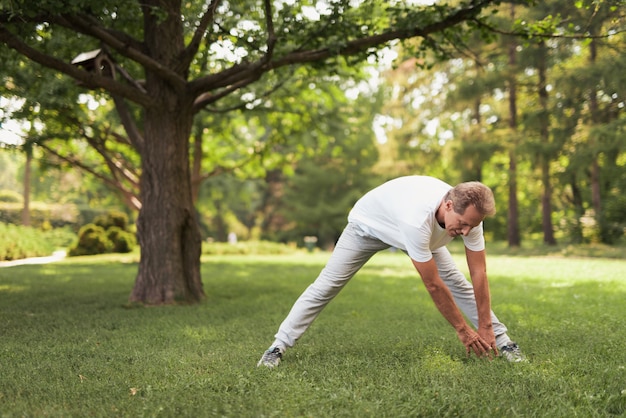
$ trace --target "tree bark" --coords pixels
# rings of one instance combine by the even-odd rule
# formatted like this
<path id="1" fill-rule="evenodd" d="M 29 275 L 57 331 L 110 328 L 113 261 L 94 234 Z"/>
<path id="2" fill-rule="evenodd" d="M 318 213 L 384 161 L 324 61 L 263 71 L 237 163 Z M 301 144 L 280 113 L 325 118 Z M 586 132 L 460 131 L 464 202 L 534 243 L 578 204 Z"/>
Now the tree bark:
<path id="1" fill-rule="evenodd" d="M 591 183 L 591 188 L 592 206 L 594 210 L 594 215 L 597 225 L 601 228 L 602 216 L 602 204 L 600 176 L 599 152 L 594 152 L 592 162 L 590 179 Z M 592 125 L 596 125 L 600 124 L 599 117 L 599 107 L 596 88 L 592 88 L 589 95 L 589 103 Z M 589 44 L 590 51 L 589 60 L 590 65 L 593 66 L 597 58 L 597 41 L 592 39 Z M 595 144 L 597 149 L 598 144 Z"/>
<path id="2" fill-rule="evenodd" d="M 517 157 L 515 152 L 512 148 L 509 152 L 508 184 L 508 196 L 507 229 L 507 238 L 509 247 L 518 247 L 521 245 L 521 241 L 519 229 L 519 218 L 517 192 Z"/>
<path id="3" fill-rule="evenodd" d="M 23 196 L 22 221 L 22 225 L 27 226 L 31 226 L 30 211 L 30 205 L 31 183 L 32 161 L 32 151 L 30 148 L 26 153 L 26 160 L 24 168 Z"/>
<path id="4" fill-rule="evenodd" d="M 201 301 L 204 297 L 200 273 L 201 237 L 191 192 L 191 181 L 189 165 L 189 136 L 192 117 L 189 105 L 186 118 L 184 112 L 159 112 L 160 108 L 147 111 L 145 115 L 145 136 L 148 141 L 142 156 L 141 198 L 143 203 L 137 220 L 138 238 L 141 249 L 140 263 L 134 288 L 129 301 L 151 304 L 191 303 Z"/>
<path id="5" fill-rule="evenodd" d="M 192 194 L 189 141 L 193 119 L 193 97 L 177 84 L 171 82 L 150 69 L 146 73 L 146 89 L 158 104 L 146 107 L 144 114 L 144 145 L 141 149 L 142 173 L 140 184 L 142 206 L 137 220 L 138 238 L 141 249 L 141 258 L 135 285 L 129 301 L 151 304 L 194 303 L 204 298 L 200 272 L 201 237 Z M 163 2 L 156 0 L 146 0 L 144 16 L 146 44 L 151 56 L 156 57 L 170 68 L 175 68 L 181 53 L 184 49 L 183 32 L 179 14 L 180 5 L 177 1 Z M 165 17 L 151 13 L 150 7 L 160 8 L 167 13 Z M 183 79 L 185 70 L 181 69 L 179 76 Z"/>
<path id="6" fill-rule="evenodd" d="M 572 176 L 570 184 L 572 191 L 572 198 L 571 202 L 573 206 L 575 215 L 573 226 L 570 232 L 571 239 L 573 243 L 578 244 L 583 242 L 583 237 L 581 219 L 584 214 L 585 208 L 584 210 L 583 198 L 580 187 L 577 182 L 576 176 Z"/>
<path id="7" fill-rule="evenodd" d="M 542 203 L 542 222 L 544 239 L 542 240 L 549 245 L 556 245 L 551 215 L 552 214 L 551 197 L 552 189 L 550 181 L 550 160 L 551 150 L 549 124 L 548 93 L 547 88 L 547 50 L 543 40 L 539 45 L 537 67 L 539 80 L 538 91 L 541 110 L 540 125 L 540 136 L 543 146 L 541 147 L 540 164 L 542 182 L 543 186 Z"/>
<path id="8" fill-rule="evenodd" d="M 508 54 L 509 76 L 509 112 L 510 116 L 509 123 L 509 127 L 512 133 L 513 141 L 509 145 L 508 191 L 507 238 L 509 247 L 519 247 L 521 243 L 519 228 L 519 221 L 517 191 L 517 157 L 516 153 L 517 143 L 517 82 L 516 78 L 517 52 L 516 53 L 517 43 L 513 37 L 509 43 Z M 511 21 L 515 21 L 515 5 L 511 3 L 510 10 Z"/>

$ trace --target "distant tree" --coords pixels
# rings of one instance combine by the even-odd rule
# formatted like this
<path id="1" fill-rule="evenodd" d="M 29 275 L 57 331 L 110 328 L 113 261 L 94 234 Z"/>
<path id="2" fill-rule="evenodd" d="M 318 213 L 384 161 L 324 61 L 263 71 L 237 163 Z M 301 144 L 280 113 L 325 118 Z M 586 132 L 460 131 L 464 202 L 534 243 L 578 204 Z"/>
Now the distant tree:
<path id="1" fill-rule="evenodd" d="M 539 140 L 541 144 L 539 147 L 538 157 L 541 174 L 541 180 L 543 187 L 543 191 L 541 199 L 542 213 L 543 242 L 549 245 L 556 245 L 552 220 L 552 180 L 550 170 L 550 164 L 560 150 L 557 148 L 559 144 L 552 140 L 550 129 L 550 111 L 548 103 L 547 77 L 547 60 L 548 52 L 544 41 L 540 41 L 537 46 L 536 57 L 536 67 L 538 75 L 537 89 L 539 102 L 537 118 L 539 133 Z"/>
<path id="2" fill-rule="evenodd" d="M 26 151 L 26 159 L 24 167 L 23 194 L 22 225 L 26 226 L 30 226 L 30 210 L 31 188 L 32 158 L 33 160 L 32 150 Z"/>
<path id="3" fill-rule="evenodd" d="M 590 177 L 594 172 L 591 155 L 592 150 L 603 170 L 612 173 L 599 182 L 603 196 L 610 196 L 608 184 L 615 190 L 621 158 L 617 137 L 623 132 L 619 116 L 624 97 L 616 86 L 624 77 L 615 73 L 622 62 L 618 52 L 624 29 L 622 1 L 572 2 L 555 0 L 530 6 L 510 1 L 491 21 L 493 32 L 501 34 L 501 38 L 469 36 L 470 44 L 458 43 L 453 59 L 422 70 L 427 62 L 400 51 L 400 56 L 406 60 L 387 75 L 391 99 L 382 113 L 391 120 L 383 155 L 395 155 L 395 168 L 430 173 L 454 181 L 468 177 L 484 178 L 493 187 L 501 206 L 507 208 L 506 219 L 502 218 L 503 211 L 490 221 L 496 237 L 504 237 L 503 230 L 511 247 L 521 245 L 521 234 L 542 232 L 547 243 L 555 243 L 558 228 L 566 228 L 581 217 L 590 194 L 585 192 L 598 176 Z M 593 44 L 611 44 L 605 51 L 609 65 L 602 69 L 575 60 Z M 587 113 L 593 108 L 588 94 L 592 87 L 596 90 L 602 122 L 594 128 L 589 127 Z M 616 221 L 611 221 L 606 231 L 616 231 Z M 580 72 L 572 72 L 574 63 L 582 65 Z M 577 215 L 571 212 L 572 201 L 577 205 Z M 592 134 L 585 142 L 580 139 L 583 134 Z M 386 168 L 393 169 L 391 162 Z"/>
<path id="4" fill-rule="evenodd" d="M 626 81 L 623 71 L 617 74 L 612 71 L 615 65 L 621 63 L 624 70 L 622 55 L 616 63 L 612 46 L 599 38 L 592 38 L 588 44 L 588 63 L 594 74 L 600 75 L 595 79 L 587 79 L 591 82 L 588 86 L 589 118 L 590 131 L 589 136 L 589 142 L 593 150 L 590 178 L 591 182 L 591 199 L 601 241 L 611 244 L 623 235 L 623 229 L 605 210 L 604 203 L 608 203 L 615 193 L 614 185 L 619 183 L 620 177 L 615 175 L 621 170 L 616 170 L 618 157 L 626 151 L 626 144 L 617 138 L 623 137 L 626 122 L 623 116 L 624 101 L 618 86 Z M 598 36 L 605 30 L 604 25 L 612 26 L 612 22 L 621 16 L 621 12 L 612 8 L 596 8 L 595 14 L 600 16 L 594 20 L 588 29 L 591 35 Z M 599 54 L 605 54 L 609 56 L 608 60 L 603 59 Z M 604 169 L 600 167 L 604 159 Z M 622 216 L 621 223 L 626 218 Z M 624 201 L 618 197 L 618 201 Z"/>
<path id="5" fill-rule="evenodd" d="M 518 109 L 517 52 L 518 42 L 517 37 L 505 37 L 505 42 L 507 58 L 507 66 L 506 83 L 508 91 L 508 125 L 511 135 L 511 139 L 508 144 L 508 180 L 507 229 L 507 240 L 509 247 L 519 247 L 521 244 L 521 237 L 519 225 L 518 177 L 518 158 L 517 150 L 519 146 L 518 121 Z M 511 3 L 510 8 L 509 17 L 511 21 L 515 21 L 517 4 Z"/>

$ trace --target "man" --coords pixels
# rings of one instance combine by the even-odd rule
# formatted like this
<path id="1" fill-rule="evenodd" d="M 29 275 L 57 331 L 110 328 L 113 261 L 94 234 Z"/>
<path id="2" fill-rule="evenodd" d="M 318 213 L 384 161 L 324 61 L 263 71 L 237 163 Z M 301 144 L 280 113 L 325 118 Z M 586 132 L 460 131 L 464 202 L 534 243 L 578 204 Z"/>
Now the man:
<path id="1" fill-rule="evenodd" d="M 493 194 L 488 187 L 478 182 L 461 183 L 454 188 L 440 180 L 424 176 L 408 176 L 391 180 L 365 194 L 355 205 L 348 216 L 348 224 L 341 235 L 327 264 L 318 277 L 297 300 L 275 336 L 275 341 L 258 362 L 258 366 L 274 367 L 279 364 L 286 349 L 292 347 L 326 305 L 373 255 L 379 251 L 392 247 L 403 250 L 411 259 L 439 311 L 455 329 L 468 354 L 491 358 L 500 354 L 510 361 L 518 362 L 524 359 L 517 344 L 511 341 L 507 334 L 507 329 L 492 312 L 486 270 L 485 245 L 482 223 L 484 218 L 496 214 Z M 462 236 L 472 283 L 459 271 L 445 245 L 457 236 Z M 462 310 L 477 330 L 469 326 L 463 317 Z"/>

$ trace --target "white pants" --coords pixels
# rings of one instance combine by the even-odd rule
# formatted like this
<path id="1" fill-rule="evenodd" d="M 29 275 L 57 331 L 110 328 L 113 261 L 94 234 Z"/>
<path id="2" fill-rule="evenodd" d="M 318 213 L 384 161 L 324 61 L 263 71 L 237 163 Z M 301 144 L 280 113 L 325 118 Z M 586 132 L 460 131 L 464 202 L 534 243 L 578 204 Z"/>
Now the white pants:
<path id="1" fill-rule="evenodd" d="M 339 292 L 366 262 L 376 253 L 391 246 L 381 241 L 368 236 L 355 223 L 349 223 L 342 233 L 328 262 L 317 278 L 302 294 L 296 301 L 288 315 L 279 327 L 273 346 L 278 347 L 283 351 L 289 347 L 293 347 L 297 341 L 307 329 L 322 310 Z M 476 328 L 478 324 L 478 313 L 472 284 L 466 278 L 457 268 L 447 248 L 442 247 L 432 252 L 436 263 L 440 276 L 450 290 L 458 307 L 472 323 Z M 500 348 L 510 340 L 506 334 L 507 328 L 491 312 L 494 333 L 497 337 L 497 344 Z"/>

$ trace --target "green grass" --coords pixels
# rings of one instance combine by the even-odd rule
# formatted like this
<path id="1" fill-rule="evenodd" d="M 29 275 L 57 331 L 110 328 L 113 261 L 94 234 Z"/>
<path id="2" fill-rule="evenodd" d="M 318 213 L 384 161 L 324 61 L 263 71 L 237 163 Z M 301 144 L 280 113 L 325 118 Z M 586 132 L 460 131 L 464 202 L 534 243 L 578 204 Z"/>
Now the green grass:
<path id="1" fill-rule="evenodd" d="M 77 258 L 53 264 L 0 268 L 0 417 L 270 417 L 432 417 L 612 417 L 626 414 L 626 328 L 623 324 L 626 292 L 626 260 L 552 257 L 516 257 L 496 255 L 488 258 L 494 310 L 526 352 L 530 362 L 520 364 L 467 358 L 451 327 L 438 313 L 405 255 L 385 253 L 377 255 L 327 308 L 276 370 L 258 369 L 254 366 L 297 296 L 314 279 L 329 255 L 325 253 L 273 256 L 233 256 L 205 257 L 202 269 L 207 299 L 203 305 L 125 309 L 136 271 L 136 255 Z"/>

